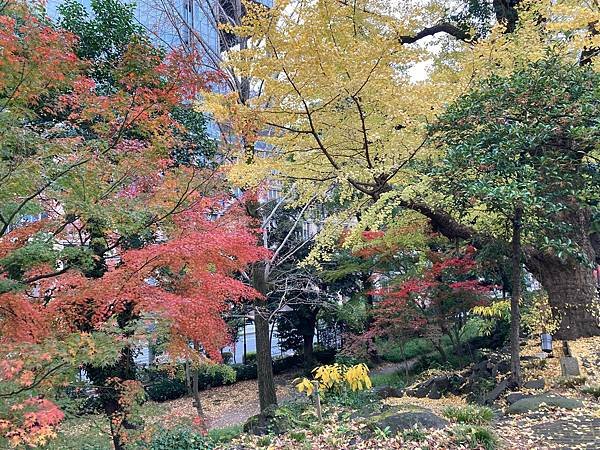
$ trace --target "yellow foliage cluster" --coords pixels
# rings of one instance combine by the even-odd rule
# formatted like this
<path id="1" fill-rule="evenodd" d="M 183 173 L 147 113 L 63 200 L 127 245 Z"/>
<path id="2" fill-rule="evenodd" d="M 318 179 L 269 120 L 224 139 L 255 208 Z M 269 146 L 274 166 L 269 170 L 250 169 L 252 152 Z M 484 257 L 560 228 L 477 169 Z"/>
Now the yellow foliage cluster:
<path id="1" fill-rule="evenodd" d="M 414 169 L 413 160 L 424 162 L 440 157 L 440 151 L 428 139 L 427 128 L 450 103 L 479 81 L 492 75 L 507 75 L 524 66 L 552 54 L 575 63 L 583 50 L 600 46 L 600 8 L 597 3 L 578 0 L 522 0 L 519 4 L 519 20 L 515 30 L 507 34 L 504 24 L 497 24 L 489 34 L 475 41 L 462 42 L 441 33 L 428 40 L 411 45 L 402 41 L 402 36 L 413 36 L 433 25 L 449 21 L 452 11 L 447 2 L 436 0 L 399 2 L 395 0 L 317 1 L 279 0 L 271 10 L 252 6 L 239 30 L 227 24 L 228 30 L 249 38 L 245 46 L 228 51 L 224 69 L 248 81 L 258 95 L 242 101 L 235 95 L 209 94 L 201 107 L 212 113 L 219 122 L 228 122 L 233 134 L 242 136 L 238 143 L 239 156 L 231 167 L 230 178 L 240 186 L 258 185 L 262 179 L 278 179 L 284 183 L 293 182 L 298 205 L 316 196 L 320 199 L 339 202 L 341 213 L 330 215 L 313 251 L 313 262 L 326 259 L 327 250 L 336 244 L 349 225 L 371 230 L 386 228 L 404 202 L 421 198 L 431 205 L 446 206 L 428 179 Z M 273 150 L 262 158 L 248 158 L 248 145 L 254 138 L 266 141 Z M 476 226 L 484 226 L 490 211 L 482 211 Z M 347 244 L 356 243 L 357 233 L 348 236 Z M 354 219 L 356 211 L 361 211 L 359 220 Z M 597 66 L 598 57 L 591 62 Z"/>
<path id="2" fill-rule="evenodd" d="M 343 390 L 348 388 L 353 391 L 358 391 L 372 388 L 372 383 L 368 374 L 369 368 L 364 364 L 357 364 L 353 366 L 348 366 L 337 364 L 327 365 L 318 367 L 313 370 L 315 382 L 317 380 L 320 391 Z M 306 378 L 295 379 L 297 391 L 304 392 L 309 396 L 313 394 L 314 389 L 314 385 L 312 381 Z"/>

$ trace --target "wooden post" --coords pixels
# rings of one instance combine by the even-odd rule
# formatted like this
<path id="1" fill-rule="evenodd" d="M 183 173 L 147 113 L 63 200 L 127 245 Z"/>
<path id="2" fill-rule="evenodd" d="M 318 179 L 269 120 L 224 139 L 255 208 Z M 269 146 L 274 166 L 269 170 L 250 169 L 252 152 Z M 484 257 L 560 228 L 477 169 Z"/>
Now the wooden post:
<path id="1" fill-rule="evenodd" d="M 322 420 L 322 416 L 321 405 L 319 389 L 319 382 L 317 381 L 313 381 L 314 388 L 315 402 L 317 416 L 319 421 L 321 422 Z"/>

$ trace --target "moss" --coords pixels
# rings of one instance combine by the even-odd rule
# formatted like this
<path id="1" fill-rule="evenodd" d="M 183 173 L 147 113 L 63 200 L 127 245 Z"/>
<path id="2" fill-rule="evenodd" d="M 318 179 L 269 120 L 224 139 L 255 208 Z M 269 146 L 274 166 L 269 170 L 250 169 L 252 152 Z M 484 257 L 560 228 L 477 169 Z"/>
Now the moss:
<path id="1" fill-rule="evenodd" d="M 543 405 L 568 409 L 574 409 L 581 408 L 584 404 L 579 400 L 557 395 L 544 394 L 526 398 L 519 400 L 510 406 L 506 411 L 510 414 L 518 414 L 532 411 L 536 411 Z"/>

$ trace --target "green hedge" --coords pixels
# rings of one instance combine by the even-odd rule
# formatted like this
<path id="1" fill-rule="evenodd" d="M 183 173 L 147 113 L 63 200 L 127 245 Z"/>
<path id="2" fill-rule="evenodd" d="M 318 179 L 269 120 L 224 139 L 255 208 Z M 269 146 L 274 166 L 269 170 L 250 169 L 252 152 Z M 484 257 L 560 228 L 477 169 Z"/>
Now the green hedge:
<path id="1" fill-rule="evenodd" d="M 146 448 L 149 450 L 211 450 L 215 448 L 215 446 L 210 439 L 205 437 L 197 431 L 186 427 L 180 427 L 168 430 L 161 430 L 154 435 L 151 442 Z"/>
<path id="2" fill-rule="evenodd" d="M 144 384 L 147 395 L 151 400 L 160 402 L 180 398 L 187 394 L 187 388 L 185 380 L 185 372 L 183 366 L 179 366 L 173 376 L 155 366 L 139 371 L 139 379 Z M 208 388 L 231 384 L 237 381 L 257 379 L 257 365 L 253 364 L 236 364 L 230 365 L 218 364 L 202 366 L 199 373 L 199 389 L 203 390 Z M 273 359 L 273 370 L 276 375 L 297 367 L 301 367 L 303 363 L 302 354 Z M 335 350 L 320 350 L 314 353 L 315 361 L 319 364 L 327 364 L 333 362 L 335 355 Z"/>
<path id="3" fill-rule="evenodd" d="M 140 373 L 140 379 L 143 383 L 147 394 L 150 399 L 158 402 L 180 398 L 186 395 L 188 391 L 185 379 L 185 372 L 183 366 L 177 368 L 174 375 L 172 375 L 158 368 L 150 368 L 146 369 Z M 231 384 L 236 381 L 236 372 L 231 366 L 214 364 L 202 366 L 198 374 L 199 388 L 201 390 L 211 387 L 221 386 Z"/>

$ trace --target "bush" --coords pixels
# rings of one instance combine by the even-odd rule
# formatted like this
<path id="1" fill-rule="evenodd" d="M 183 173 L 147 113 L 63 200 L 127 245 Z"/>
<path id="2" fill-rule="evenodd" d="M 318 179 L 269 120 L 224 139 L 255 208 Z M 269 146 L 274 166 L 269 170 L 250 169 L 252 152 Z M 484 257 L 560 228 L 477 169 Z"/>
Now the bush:
<path id="1" fill-rule="evenodd" d="M 418 426 L 416 423 L 414 426 L 408 429 L 404 430 L 401 434 L 404 441 L 415 442 L 422 442 L 427 438 L 428 434 L 425 430 Z"/>
<path id="2" fill-rule="evenodd" d="M 423 338 L 415 338 L 408 341 L 404 344 L 404 348 L 397 342 L 391 340 L 378 342 L 378 351 L 383 360 L 394 362 L 401 362 L 412 358 L 430 353 L 434 350 L 431 342 Z"/>
<path id="3" fill-rule="evenodd" d="M 236 438 L 241 434 L 243 430 L 241 425 L 234 425 L 232 426 L 223 428 L 215 429 L 209 431 L 208 436 L 211 442 L 217 444 L 225 444 L 231 441 Z"/>
<path id="4" fill-rule="evenodd" d="M 492 431 L 484 427 L 478 426 L 461 424 L 453 428 L 452 432 L 456 443 L 463 445 L 467 445 L 472 449 L 478 449 L 483 448 L 486 450 L 493 450 L 497 448 L 497 439 Z"/>
<path id="5" fill-rule="evenodd" d="M 239 364 L 234 364 L 230 366 L 235 372 L 237 381 L 241 381 L 255 379 L 257 378 L 257 365 Z"/>
<path id="6" fill-rule="evenodd" d="M 580 388 L 581 392 L 592 396 L 596 398 L 597 400 L 600 399 L 600 384 L 595 384 L 593 385 L 587 385 Z"/>
<path id="7" fill-rule="evenodd" d="M 163 370 L 154 367 L 146 369 L 140 373 L 140 380 L 144 383 L 146 392 L 148 396 L 151 400 L 159 402 L 176 399 L 180 398 L 187 395 L 188 391 L 185 379 L 185 372 L 182 365 L 176 369 L 174 374 L 170 374 Z M 208 364 L 200 367 L 198 376 L 199 388 L 201 390 L 211 387 L 221 386 L 231 384 L 236 381 L 236 371 L 230 366 L 219 364 Z"/>
<path id="8" fill-rule="evenodd" d="M 342 365 L 349 366 L 353 366 L 358 364 L 363 363 L 367 364 L 367 362 L 361 359 L 354 356 L 341 353 L 335 355 L 334 360 L 335 363 Z"/>
<path id="9" fill-rule="evenodd" d="M 163 371 L 155 369 L 149 369 L 149 379 L 145 386 L 145 390 L 150 400 L 158 402 L 177 399 L 186 396 L 188 391 L 184 378 L 181 374 L 176 374 L 172 376 Z"/>
<path id="10" fill-rule="evenodd" d="M 407 384 L 405 373 L 400 371 L 398 372 L 382 374 L 378 374 L 371 376 L 372 383 L 374 387 L 386 386 L 398 388 L 404 388 Z"/>
<path id="11" fill-rule="evenodd" d="M 146 448 L 149 450 L 213 450 L 215 447 L 210 440 L 197 431 L 186 427 L 179 427 L 172 429 L 165 429 L 161 430 L 153 436 L 152 440 Z"/>
<path id="12" fill-rule="evenodd" d="M 208 364 L 200 367 L 198 375 L 199 389 L 205 389 L 209 387 L 214 387 L 232 384 L 236 381 L 236 372 L 232 367 L 221 364 Z"/>
<path id="13" fill-rule="evenodd" d="M 255 364 L 256 362 L 256 356 L 257 356 L 255 352 L 248 352 L 246 353 L 246 357 L 244 363 L 244 364 L 248 365 Z"/>
<path id="14" fill-rule="evenodd" d="M 464 406 L 452 406 L 446 407 L 443 411 L 444 416 L 456 422 L 473 425 L 482 425 L 490 423 L 494 416 L 493 410 L 487 407 L 481 407 L 473 405 L 468 405 Z"/>

